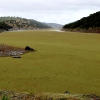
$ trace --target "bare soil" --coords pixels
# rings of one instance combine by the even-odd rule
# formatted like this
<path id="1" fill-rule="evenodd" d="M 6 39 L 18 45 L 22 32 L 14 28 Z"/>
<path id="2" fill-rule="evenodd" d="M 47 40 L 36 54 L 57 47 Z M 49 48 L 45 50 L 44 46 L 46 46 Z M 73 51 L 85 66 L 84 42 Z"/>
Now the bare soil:
<path id="1" fill-rule="evenodd" d="M 29 52 L 31 51 L 25 50 L 25 48 L 16 47 L 12 46 L 4 45 L 6 44 L 0 44 L 0 55 L 1 57 L 10 56 L 18 56 L 24 54 L 28 52 Z"/>

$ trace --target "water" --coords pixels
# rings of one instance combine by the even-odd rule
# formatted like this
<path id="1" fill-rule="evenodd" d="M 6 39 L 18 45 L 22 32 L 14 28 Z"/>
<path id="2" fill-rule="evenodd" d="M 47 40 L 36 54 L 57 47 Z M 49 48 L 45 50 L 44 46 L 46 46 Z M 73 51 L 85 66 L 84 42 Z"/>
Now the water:
<path id="1" fill-rule="evenodd" d="M 48 30 L 51 31 L 61 32 L 65 32 L 66 31 L 56 30 Z"/>

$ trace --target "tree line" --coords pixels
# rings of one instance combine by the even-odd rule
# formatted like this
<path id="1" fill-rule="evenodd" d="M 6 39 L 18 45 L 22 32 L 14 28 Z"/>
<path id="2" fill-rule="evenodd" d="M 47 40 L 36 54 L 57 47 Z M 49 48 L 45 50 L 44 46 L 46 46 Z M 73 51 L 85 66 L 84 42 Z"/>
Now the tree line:
<path id="1" fill-rule="evenodd" d="M 100 11 L 93 14 L 91 14 L 87 17 L 84 17 L 81 19 L 71 23 L 67 24 L 63 26 L 63 29 L 84 29 L 82 30 L 86 29 L 84 30 L 93 29 L 100 29 Z"/>

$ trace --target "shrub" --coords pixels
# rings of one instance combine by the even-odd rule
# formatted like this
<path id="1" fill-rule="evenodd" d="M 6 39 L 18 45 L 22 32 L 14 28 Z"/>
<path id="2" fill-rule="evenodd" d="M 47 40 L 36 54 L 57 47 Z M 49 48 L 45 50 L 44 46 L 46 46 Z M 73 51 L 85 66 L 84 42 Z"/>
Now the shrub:
<path id="1" fill-rule="evenodd" d="M 8 97 L 9 96 L 3 95 L 2 100 L 9 100 Z"/>

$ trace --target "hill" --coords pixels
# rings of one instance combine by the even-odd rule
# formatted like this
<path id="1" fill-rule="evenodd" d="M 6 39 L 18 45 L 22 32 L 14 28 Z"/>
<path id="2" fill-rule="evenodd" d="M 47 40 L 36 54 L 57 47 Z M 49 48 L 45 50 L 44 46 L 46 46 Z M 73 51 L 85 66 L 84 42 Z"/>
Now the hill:
<path id="1" fill-rule="evenodd" d="M 28 19 L 19 17 L 0 17 L 0 22 L 3 22 L 9 25 L 10 26 L 14 28 L 12 29 L 43 29 L 46 28 L 44 29 L 50 28 L 51 28 L 51 27 L 45 24 L 32 19 Z"/>
<path id="2" fill-rule="evenodd" d="M 88 15 L 90 16 L 84 17 L 81 19 L 71 23 L 67 24 L 63 26 L 63 30 L 79 31 L 88 32 L 100 33 L 100 11 L 95 13 Z"/>
<path id="3" fill-rule="evenodd" d="M 63 25 L 55 23 L 44 23 L 54 28 L 62 28 L 63 26 Z"/>

